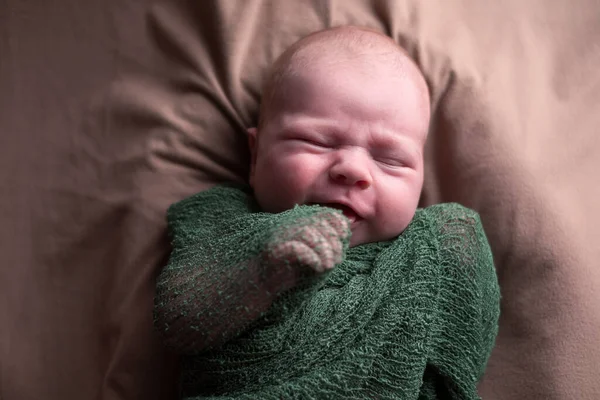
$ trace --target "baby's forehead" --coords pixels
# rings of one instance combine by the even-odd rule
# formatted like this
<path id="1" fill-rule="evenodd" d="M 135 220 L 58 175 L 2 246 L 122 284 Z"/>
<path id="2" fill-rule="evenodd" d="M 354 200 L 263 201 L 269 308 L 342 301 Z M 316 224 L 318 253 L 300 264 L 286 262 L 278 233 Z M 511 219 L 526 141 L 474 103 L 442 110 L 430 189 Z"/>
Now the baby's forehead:
<path id="1" fill-rule="evenodd" d="M 302 80 L 312 82 L 325 79 L 332 74 L 361 71 L 370 77 L 376 76 L 381 79 L 368 79 L 372 83 L 384 82 L 394 77 L 409 83 L 417 90 L 425 113 L 429 115 L 429 92 L 425 79 L 420 70 L 405 50 L 391 38 L 379 32 L 367 28 L 355 27 L 340 27 L 314 33 L 295 43 L 282 54 L 272 67 L 264 89 L 264 97 L 261 107 L 261 118 L 281 108 L 283 102 L 291 96 L 290 83 Z"/>

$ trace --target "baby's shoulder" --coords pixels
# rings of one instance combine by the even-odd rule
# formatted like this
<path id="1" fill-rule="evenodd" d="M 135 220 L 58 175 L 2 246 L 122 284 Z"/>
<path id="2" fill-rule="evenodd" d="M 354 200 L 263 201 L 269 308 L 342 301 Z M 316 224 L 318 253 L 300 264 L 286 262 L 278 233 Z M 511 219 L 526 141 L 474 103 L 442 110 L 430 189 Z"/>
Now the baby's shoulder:
<path id="1" fill-rule="evenodd" d="M 441 203 L 418 209 L 416 215 L 423 214 L 429 217 L 438 220 L 450 220 L 464 218 L 479 218 L 478 213 L 474 210 L 457 203 L 450 202 L 448 203 Z"/>
<path id="2" fill-rule="evenodd" d="M 476 211 L 456 203 L 442 203 L 417 210 L 413 222 L 413 229 L 418 229 L 422 236 L 427 236 L 432 243 L 437 243 L 439 254 L 445 258 L 457 258 L 464 261 L 469 254 L 484 258 L 487 264 L 491 259 L 490 246 L 479 215 Z"/>
<path id="3" fill-rule="evenodd" d="M 457 231 L 464 232 L 465 227 L 469 227 L 476 230 L 483 230 L 480 217 L 476 211 L 466 207 L 457 203 L 442 203 L 418 209 L 413 220 L 416 224 L 424 224 L 429 225 L 430 229 L 440 234 L 449 234 Z"/>

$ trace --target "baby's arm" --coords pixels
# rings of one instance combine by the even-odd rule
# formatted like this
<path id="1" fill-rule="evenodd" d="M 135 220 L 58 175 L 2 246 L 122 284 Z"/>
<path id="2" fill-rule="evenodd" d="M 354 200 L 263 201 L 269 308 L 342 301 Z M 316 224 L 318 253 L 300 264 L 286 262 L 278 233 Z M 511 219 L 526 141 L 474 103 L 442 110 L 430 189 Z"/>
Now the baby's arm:
<path id="1" fill-rule="evenodd" d="M 441 260 L 439 268 L 443 278 L 440 289 L 439 297 L 440 301 L 435 326 L 431 333 L 431 350 L 421 389 L 420 400 L 433 399 L 479 399 L 477 392 L 477 384 L 485 370 L 487 362 L 493 347 L 498 329 L 500 294 L 491 251 L 478 215 L 473 211 L 455 204 L 447 204 L 440 206 L 431 207 L 438 229 L 437 233 Z"/>
<path id="2" fill-rule="evenodd" d="M 155 324 L 164 337 L 167 344 L 183 353 L 196 353 L 208 348 L 218 346 L 240 333 L 267 310 L 277 295 L 297 285 L 302 279 L 331 268 L 341 261 L 349 235 L 348 222 L 339 212 L 318 207 L 298 207 L 280 214 L 252 212 L 255 206 L 249 193 L 234 187 L 218 187 L 191 197 L 171 207 L 168 215 L 170 232 L 173 240 L 173 250 L 169 262 L 158 278 L 155 305 Z"/>

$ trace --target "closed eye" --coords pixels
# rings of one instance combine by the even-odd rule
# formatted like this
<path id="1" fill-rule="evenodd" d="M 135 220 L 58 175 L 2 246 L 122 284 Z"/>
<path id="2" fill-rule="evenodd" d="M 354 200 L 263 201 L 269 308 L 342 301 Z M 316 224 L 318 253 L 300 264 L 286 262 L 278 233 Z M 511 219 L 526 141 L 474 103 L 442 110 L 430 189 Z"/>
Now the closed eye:
<path id="1" fill-rule="evenodd" d="M 394 158 L 385 158 L 379 157 L 381 158 L 376 158 L 375 161 L 387 167 L 393 167 L 397 168 L 406 166 L 404 162 L 402 160 Z"/>
<path id="2" fill-rule="evenodd" d="M 330 147 L 325 143 L 314 139 L 308 138 L 297 138 L 294 140 L 297 140 L 301 142 L 312 146 L 321 147 L 325 148 L 326 147 Z"/>

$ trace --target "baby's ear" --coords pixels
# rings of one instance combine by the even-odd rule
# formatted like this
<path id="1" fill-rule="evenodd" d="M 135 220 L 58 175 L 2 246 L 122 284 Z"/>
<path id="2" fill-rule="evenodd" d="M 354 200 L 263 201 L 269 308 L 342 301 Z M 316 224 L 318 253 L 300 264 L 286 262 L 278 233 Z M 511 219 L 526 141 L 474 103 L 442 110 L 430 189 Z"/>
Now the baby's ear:
<path id="1" fill-rule="evenodd" d="M 247 129 L 248 139 L 248 143 L 251 157 L 250 168 L 249 183 L 253 188 L 254 181 L 255 169 L 257 149 L 257 127 L 252 127 Z"/>

